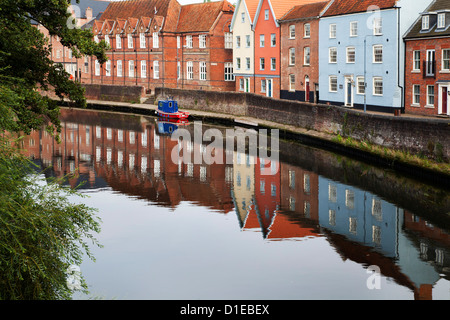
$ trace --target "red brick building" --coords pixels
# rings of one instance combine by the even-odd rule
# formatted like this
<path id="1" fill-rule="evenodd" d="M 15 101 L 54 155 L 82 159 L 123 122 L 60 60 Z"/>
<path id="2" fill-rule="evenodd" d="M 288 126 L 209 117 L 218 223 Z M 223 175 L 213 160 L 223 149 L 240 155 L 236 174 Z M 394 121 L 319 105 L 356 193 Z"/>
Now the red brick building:
<path id="1" fill-rule="evenodd" d="M 404 38 L 406 44 L 405 85 L 405 112 L 410 114 L 431 115 L 450 115 L 449 95 L 450 93 L 450 28 L 450 2 L 446 0 L 435 0 L 411 28 Z"/>
<path id="2" fill-rule="evenodd" d="M 107 84 L 140 85 L 152 92 L 157 87 L 164 87 L 201 90 L 234 91 L 235 87 L 232 65 L 232 38 L 229 28 L 234 10 L 233 6 L 225 1 L 186 5 L 182 6 L 175 0 L 130 0 L 110 3 L 100 19 L 94 22 L 92 28 L 96 41 L 105 40 L 112 47 L 107 53 L 109 61 L 102 65 L 92 58 L 91 64 L 91 78 L 82 82 Z"/>
<path id="3" fill-rule="evenodd" d="M 313 102 L 318 102 L 319 60 L 319 18 L 321 13 L 329 2 L 321 2 L 296 6 L 283 16 L 279 21 L 281 29 L 281 90 L 280 97 L 284 99 Z"/>

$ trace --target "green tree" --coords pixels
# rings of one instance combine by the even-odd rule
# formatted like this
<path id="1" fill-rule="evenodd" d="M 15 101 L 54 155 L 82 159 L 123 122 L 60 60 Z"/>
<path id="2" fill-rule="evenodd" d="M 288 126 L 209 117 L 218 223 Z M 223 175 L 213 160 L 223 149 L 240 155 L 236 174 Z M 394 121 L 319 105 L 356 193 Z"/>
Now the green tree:
<path id="1" fill-rule="evenodd" d="M 37 129 L 46 123 L 50 132 L 56 129 L 60 132 L 59 111 L 60 103 L 42 95 L 41 91 L 53 90 L 60 99 L 67 98 L 79 107 L 84 107 L 86 103 L 83 87 L 69 79 L 69 75 L 60 64 L 55 64 L 50 58 L 51 49 L 48 39 L 37 29 L 36 24 L 40 24 L 48 30 L 50 35 L 55 35 L 59 37 L 62 44 L 71 49 L 75 58 L 84 55 L 95 56 L 102 63 L 107 60 L 105 52 L 106 45 L 104 41 L 98 43 L 94 42 L 91 30 L 83 30 L 73 27 L 73 20 L 68 10 L 70 1 L 66 0 L 0 0 L 0 110 L 9 110 L 8 129 L 28 133 L 33 129 Z"/>
<path id="2" fill-rule="evenodd" d="M 0 299 L 70 299 L 72 292 L 67 283 L 67 269 L 72 265 L 80 265 L 85 253 L 93 259 L 89 249 L 89 240 L 99 246 L 92 233 L 101 231 L 93 209 L 81 204 L 74 204 L 69 201 L 72 196 L 79 195 L 76 191 L 61 186 L 61 181 L 40 181 L 38 176 L 30 170 L 31 162 L 20 154 L 17 148 L 13 147 L 5 132 L 22 132 L 26 134 L 45 125 L 51 133 L 60 132 L 59 103 L 46 97 L 41 91 L 53 90 L 61 99 L 68 98 L 81 108 L 86 105 L 83 88 L 71 80 L 61 65 L 54 64 L 49 58 L 51 50 L 48 39 L 36 28 L 35 23 L 43 25 L 51 35 L 57 35 L 65 46 L 71 48 L 75 56 L 86 55 L 95 55 L 100 62 L 106 61 L 105 43 L 95 44 L 91 31 L 71 28 L 71 16 L 67 11 L 70 0 L 0 0 L 0 132 L 0 175 Z M 86 291 L 87 286 L 81 277 L 82 288 Z"/>
<path id="3" fill-rule="evenodd" d="M 10 146 L 10 141 L 2 137 L 0 141 L 0 300 L 53 300 L 70 299 L 73 292 L 67 284 L 68 275 L 66 270 L 73 265 L 81 265 L 84 254 L 93 259 L 90 250 L 92 244 L 100 246 L 94 236 L 94 232 L 100 232 L 100 221 L 95 215 L 95 210 L 83 204 L 73 204 L 68 200 L 73 196 L 81 196 L 77 191 L 63 186 L 57 181 L 43 181 L 37 174 L 33 173 L 32 163 L 17 152 L 15 147 Z M 87 285 L 81 275 L 80 280 L 81 289 L 87 293 Z"/>

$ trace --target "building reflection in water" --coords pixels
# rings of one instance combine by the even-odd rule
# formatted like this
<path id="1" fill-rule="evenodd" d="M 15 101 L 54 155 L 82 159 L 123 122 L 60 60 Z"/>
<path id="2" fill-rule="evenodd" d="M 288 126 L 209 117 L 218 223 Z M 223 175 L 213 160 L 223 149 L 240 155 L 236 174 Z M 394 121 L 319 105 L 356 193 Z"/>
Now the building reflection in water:
<path id="1" fill-rule="evenodd" d="M 180 147 L 179 141 L 171 140 L 170 133 L 177 129 L 174 125 L 163 126 L 152 118 L 92 111 L 63 109 L 61 119 L 63 127 L 60 145 L 44 131 L 34 132 L 23 140 L 22 145 L 26 153 L 45 169 L 46 176 L 60 178 L 70 175 L 67 182 L 72 187 L 79 186 L 92 192 L 106 188 L 174 210 L 184 200 L 223 214 L 236 214 L 240 229 L 245 232 L 251 231 L 260 233 L 265 241 L 302 240 L 324 236 L 344 260 L 349 259 L 365 266 L 378 265 L 383 275 L 412 290 L 417 299 L 432 299 L 432 287 L 442 276 L 450 280 L 450 237 L 448 231 L 434 226 L 420 217 L 389 202 L 369 192 L 284 162 L 279 163 L 232 150 L 234 164 L 187 164 L 182 162 L 181 158 L 172 160 L 172 149 Z M 195 144 L 191 141 L 183 141 L 183 150 L 205 152 L 206 146 Z M 263 168 L 271 168 L 273 175 L 261 175 Z M 216 149 L 226 159 L 226 150 Z"/>

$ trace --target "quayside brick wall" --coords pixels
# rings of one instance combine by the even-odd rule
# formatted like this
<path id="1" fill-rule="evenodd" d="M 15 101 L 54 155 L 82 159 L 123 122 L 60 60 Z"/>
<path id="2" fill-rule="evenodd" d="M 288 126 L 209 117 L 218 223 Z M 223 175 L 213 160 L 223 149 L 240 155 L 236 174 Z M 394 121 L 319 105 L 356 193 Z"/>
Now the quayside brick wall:
<path id="1" fill-rule="evenodd" d="M 447 162 L 450 158 L 450 123 L 449 119 L 422 118 L 364 113 L 342 107 L 276 99 L 269 98 L 250 93 L 195 91 L 164 88 L 166 89 L 156 88 L 156 99 L 165 99 L 170 96 L 179 101 L 180 108 L 214 112 L 240 116 L 246 116 L 258 119 L 271 121 L 282 124 L 290 125 L 326 133 L 339 134 L 359 140 L 366 140 L 378 145 L 409 152 L 415 154 L 420 154 L 443 157 Z"/>

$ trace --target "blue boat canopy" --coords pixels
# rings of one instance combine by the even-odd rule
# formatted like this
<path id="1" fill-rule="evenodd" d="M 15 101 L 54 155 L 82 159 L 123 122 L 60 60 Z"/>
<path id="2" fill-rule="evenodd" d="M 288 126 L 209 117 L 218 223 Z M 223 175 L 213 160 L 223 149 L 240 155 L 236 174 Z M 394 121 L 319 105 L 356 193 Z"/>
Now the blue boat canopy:
<path id="1" fill-rule="evenodd" d="M 160 100 L 158 103 L 158 110 L 162 112 L 169 113 L 174 113 L 178 112 L 178 106 L 177 101 L 173 100 Z"/>

